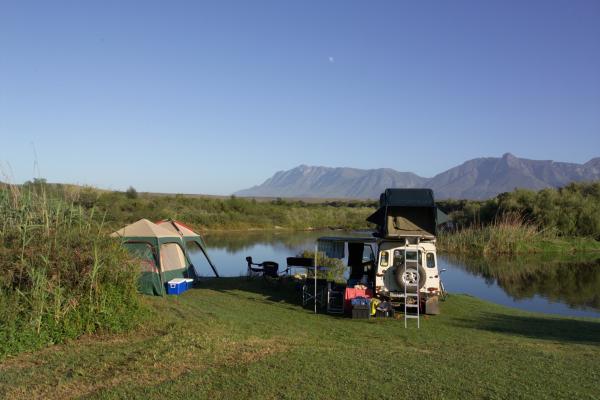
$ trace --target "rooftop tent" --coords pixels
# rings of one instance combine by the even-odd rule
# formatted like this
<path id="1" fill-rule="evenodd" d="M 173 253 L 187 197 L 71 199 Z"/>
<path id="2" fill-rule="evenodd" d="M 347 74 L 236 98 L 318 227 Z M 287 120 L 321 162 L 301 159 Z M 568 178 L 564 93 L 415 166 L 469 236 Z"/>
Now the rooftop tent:
<path id="1" fill-rule="evenodd" d="M 183 240 L 187 248 L 193 251 L 195 249 L 200 250 L 206 259 L 216 277 L 219 277 L 218 271 L 210 258 L 206 249 L 206 246 L 201 236 L 186 225 L 181 222 L 174 220 L 168 219 L 157 222 L 157 225 L 179 235 Z M 197 276 L 199 274 L 195 271 Z"/>
<path id="2" fill-rule="evenodd" d="M 165 295 L 165 283 L 174 278 L 180 278 L 193 277 L 188 268 L 191 264 L 187 258 L 181 236 L 151 222 L 146 219 L 142 219 L 111 234 L 111 236 L 121 238 L 125 247 L 133 254 L 141 260 L 142 273 L 139 282 L 139 291 L 145 294 L 156 295 Z"/>
<path id="3" fill-rule="evenodd" d="M 387 189 L 380 197 L 380 206 L 378 210 L 366 219 L 367 221 L 376 224 L 378 229 L 378 235 L 382 237 L 392 237 L 412 236 L 433 237 L 437 232 L 437 226 L 447 221 L 447 215 L 440 211 L 435 204 L 433 193 L 432 189 Z"/>

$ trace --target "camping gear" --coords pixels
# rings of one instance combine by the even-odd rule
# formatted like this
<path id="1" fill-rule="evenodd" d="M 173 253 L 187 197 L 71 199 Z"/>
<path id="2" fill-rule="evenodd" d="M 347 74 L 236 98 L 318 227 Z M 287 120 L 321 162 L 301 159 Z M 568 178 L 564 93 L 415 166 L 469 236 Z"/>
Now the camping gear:
<path id="1" fill-rule="evenodd" d="M 383 238 L 398 238 L 410 236 L 428 238 L 433 238 L 437 233 L 437 227 L 449 221 L 449 217 L 436 207 L 432 189 L 387 189 L 380 196 L 379 209 L 366 219 L 377 226 L 376 236 Z"/>
<path id="2" fill-rule="evenodd" d="M 316 305 L 321 309 L 326 303 L 325 299 L 327 292 L 327 281 L 323 279 L 317 279 L 316 282 L 311 278 L 307 277 L 302 287 L 302 303 L 305 307 L 312 299 Z"/>
<path id="3" fill-rule="evenodd" d="M 376 310 L 377 306 L 382 302 L 378 299 L 376 298 L 372 298 L 370 304 L 370 311 L 372 316 L 374 316 L 376 314 Z"/>
<path id="4" fill-rule="evenodd" d="M 313 258 L 303 257 L 287 257 L 286 261 L 287 265 L 287 267 L 286 271 L 291 271 L 296 269 L 297 268 L 305 268 L 312 267 L 314 263 L 314 259 Z"/>
<path id="5" fill-rule="evenodd" d="M 345 285 L 334 282 L 327 282 L 327 312 L 334 314 L 344 314 L 344 301 Z"/>
<path id="6" fill-rule="evenodd" d="M 371 289 L 363 289 L 351 288 L 347 287 L 345 290 L 344 299 L 344 307 L 346 311 L 350 312 L 352 308 L 352 301 L 357 298 L 369 298 L 373 297 L 373 293 Z"/>
<path id="7" fill-rule="evenodd" d="M 438 296 L 427 299 L 425 303 L 425 313 L 428 314 L 432 315 L 436 315 L 440 314 L 439 303 L 439 298 Z"/>
<path id="8" fill-rule="evenodd" d="M 216 277 L 219 277 L 216 267 L 210 258 L 207 251 L 205 243 L 200 235 L 195 232 L 189 227 L 182 222 L 170 219 L 166 219 L 157 222 L 156 224 L 174 233 L 177 233 L 182 239 L 187 250 L 190 251 L 198 249 L 202 252 L 213 272 Z M 196 275 L 200 277 L 200 273 L 197 271 L 197 267 L 194 267 L 196 271 Z"/>
<path id="9" fill-rule="evenodd" d="M 307 271 L 302 289 L 302 303 L 305 307 L 312 299 L 314 306 L 314 312 L 317 313 L 317 306 L 321 308 L 326 305 L 328 312 L 339 313 L 339 304 L 341 288 L 337 285 L 327 281 L 327 279 L 318 278 L 318 271 L 325 272 L 329 270 L 329 267 L 316 266 L 316 258 L 300 257 L 287 257 L 287 271 L 297 268 L 303 268 Z M 309 274 L 312 269 L 312 278 Z"/>
<path id="10" fill-rule="evenodd" d="M 183 241 L 180 235 L 161 226 L 155 224 L 146 219 L 142 219 L 111 234 L 111 237 L 117 237 L 121 239 L 124 246 L 130 253 L 140 260 L 142 272 L 139 281 L 138 289 L 141 293 L 161 296 L 165 294 L 165 284 L 172 279 L 179 278 L 196 278 L 194 269 L 186 254 Z"/>
<path id="11" fill-rule="evenodd" d="M 188 290 L 193 288 L 194 280 L 195 279 L 187 278 L 185 280 L 186 286 L 186 290 Z"/>
<path id="12" fill-rule="evenodd" d="M 364 297 L 357 297 L 351 300 L 352 310 L 352 319 L 369 319 L 371 315 L 370 308 L 371 308 L 370 304 L 370 300 Z"/>
<path id="13" fill-rule="evenodd" d="M 279 276 L 278 270 L 279 264 L 275 262 L 271 261 L 265 261 L 261 263 L 254 263 L 251 256 L 247 256 L 246 260 L 248 264 L 248 274 L 250 277 L 252 273 L 256 273 L 265 277 L 278 278 Z"/>
<path id="14" fill-rule="evenodd" d="M 378 305 L 376 309 L 376 314 L 375 314 L 377 318 L 393 318 L 395 313 L 394 307 L 391 303 L 387 301 L 384 301 Z"/>
<path id="15" fill-rule="evenodd" d="M 177 278 L 169 281 L 166 285 L 166 291 L 168 295 L 178 295 L 186 291 L 187 289 L 187 279 Z"/>

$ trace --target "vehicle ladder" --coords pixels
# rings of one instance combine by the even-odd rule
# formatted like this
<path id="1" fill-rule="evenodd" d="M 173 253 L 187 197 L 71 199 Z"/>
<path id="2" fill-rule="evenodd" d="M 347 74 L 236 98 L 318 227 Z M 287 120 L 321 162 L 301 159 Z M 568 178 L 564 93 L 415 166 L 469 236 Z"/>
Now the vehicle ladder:
<path id="1" fill-rule="evenodd" d="M 417 328 L 420 328 L 420 305 L 419 284 L 420 280 L 419 271 L 419 238 L 417 238 L 416 245 L 410 246 L 407 241 L 405 245 L 404 252 L 404 319 L 405 329 L 408 325 L 408 319 L 417 319 Z M 412 252 L 413 250 L 416 254 L 416 260 L 407 260 L 407 252 Z M 416 274 L 412 273 L 408 274 L 409 268 L 413 269 L 413 263 Z M 410 299 L 414 301 L 409 301 Z"/>

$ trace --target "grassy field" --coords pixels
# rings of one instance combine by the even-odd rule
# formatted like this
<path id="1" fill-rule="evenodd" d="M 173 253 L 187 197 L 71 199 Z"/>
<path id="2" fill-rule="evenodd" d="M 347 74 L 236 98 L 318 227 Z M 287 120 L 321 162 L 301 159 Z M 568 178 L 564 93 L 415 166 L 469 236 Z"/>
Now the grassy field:
<path id="1" fill-rule="evenodd" d="M 264 199 L 258 200 L 249 198 L 181 195 L 167 194 L 162 195 L 138 193 L 132 188 L 126 192 L 105 191 L 90 187 L 56 184 L 48 184 L 43 180 L 37 180 L 20 186 L 22 191 L 61 200 L 90 212 L 109 229 L 115 230 L 143 218 L 153 221 L 169 218 L 183 221 L 198 231 L 264 230 L 275 229 L 286 229 L 305 230 L 331 228 L 340 229 L 356 229 L 368 226 L 365 220 L 375 209 L 375 203 L 371 201 L 351 200 L 331 200 L 311 201 L 288 199 Z"/>
<path id="2" fill-rule="evenodd" d="M 266 286 L 264 282 L 239 279 L 211 280 L 179 297 L 158 298 L 144 297 L 143 301 L 155 314 L 140 328 L 129 333 L 103 336 L 88 336 L 31 353 L 24 353 L 0 361 L 0 397 L 15 399 L 48 398 L 225 398 L 313 399 L 320 398 L 376 399 L 399 398 L 550 398 L 599 398 L 600 364 L 600 321 L 562 318 L 517 311 L 488 303 L 463 295 L 452 295 L 443 303 L 441 315 L 423 319 L 421 329 L 404 329 L 402 320 L 359 321 L 326 315 L 315 315 L 299 306 L 295 291 Z"/>

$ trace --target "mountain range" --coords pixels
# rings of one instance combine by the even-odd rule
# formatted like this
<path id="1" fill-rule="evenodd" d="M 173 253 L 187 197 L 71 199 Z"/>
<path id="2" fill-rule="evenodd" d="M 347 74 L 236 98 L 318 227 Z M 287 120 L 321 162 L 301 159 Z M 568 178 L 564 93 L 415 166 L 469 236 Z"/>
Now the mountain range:
<path id="1" fill-rule="evenodd" d="M 410 172 L 400 172 L 390 168 L 370 169 L 361 169 L 341 167 L 337 168 L 301 165 L 290 170 L 277 172 L 262 184 L 233 193 L 238 196 L 255 197 L 335 198 L 376 199 L 385 188 L 410 188 L 425 187 L 432 188 L 437 199 L 485 199 L 493 197 L 500 193 L 520 188 L 537 190 L 550 187 L 561 187 L 571 182 L 600 180 L 600 156 L 582 164 L 518 158 L 508 152 L 501 157 L 476 158 L 429 178 L 422 177 Z"/>

